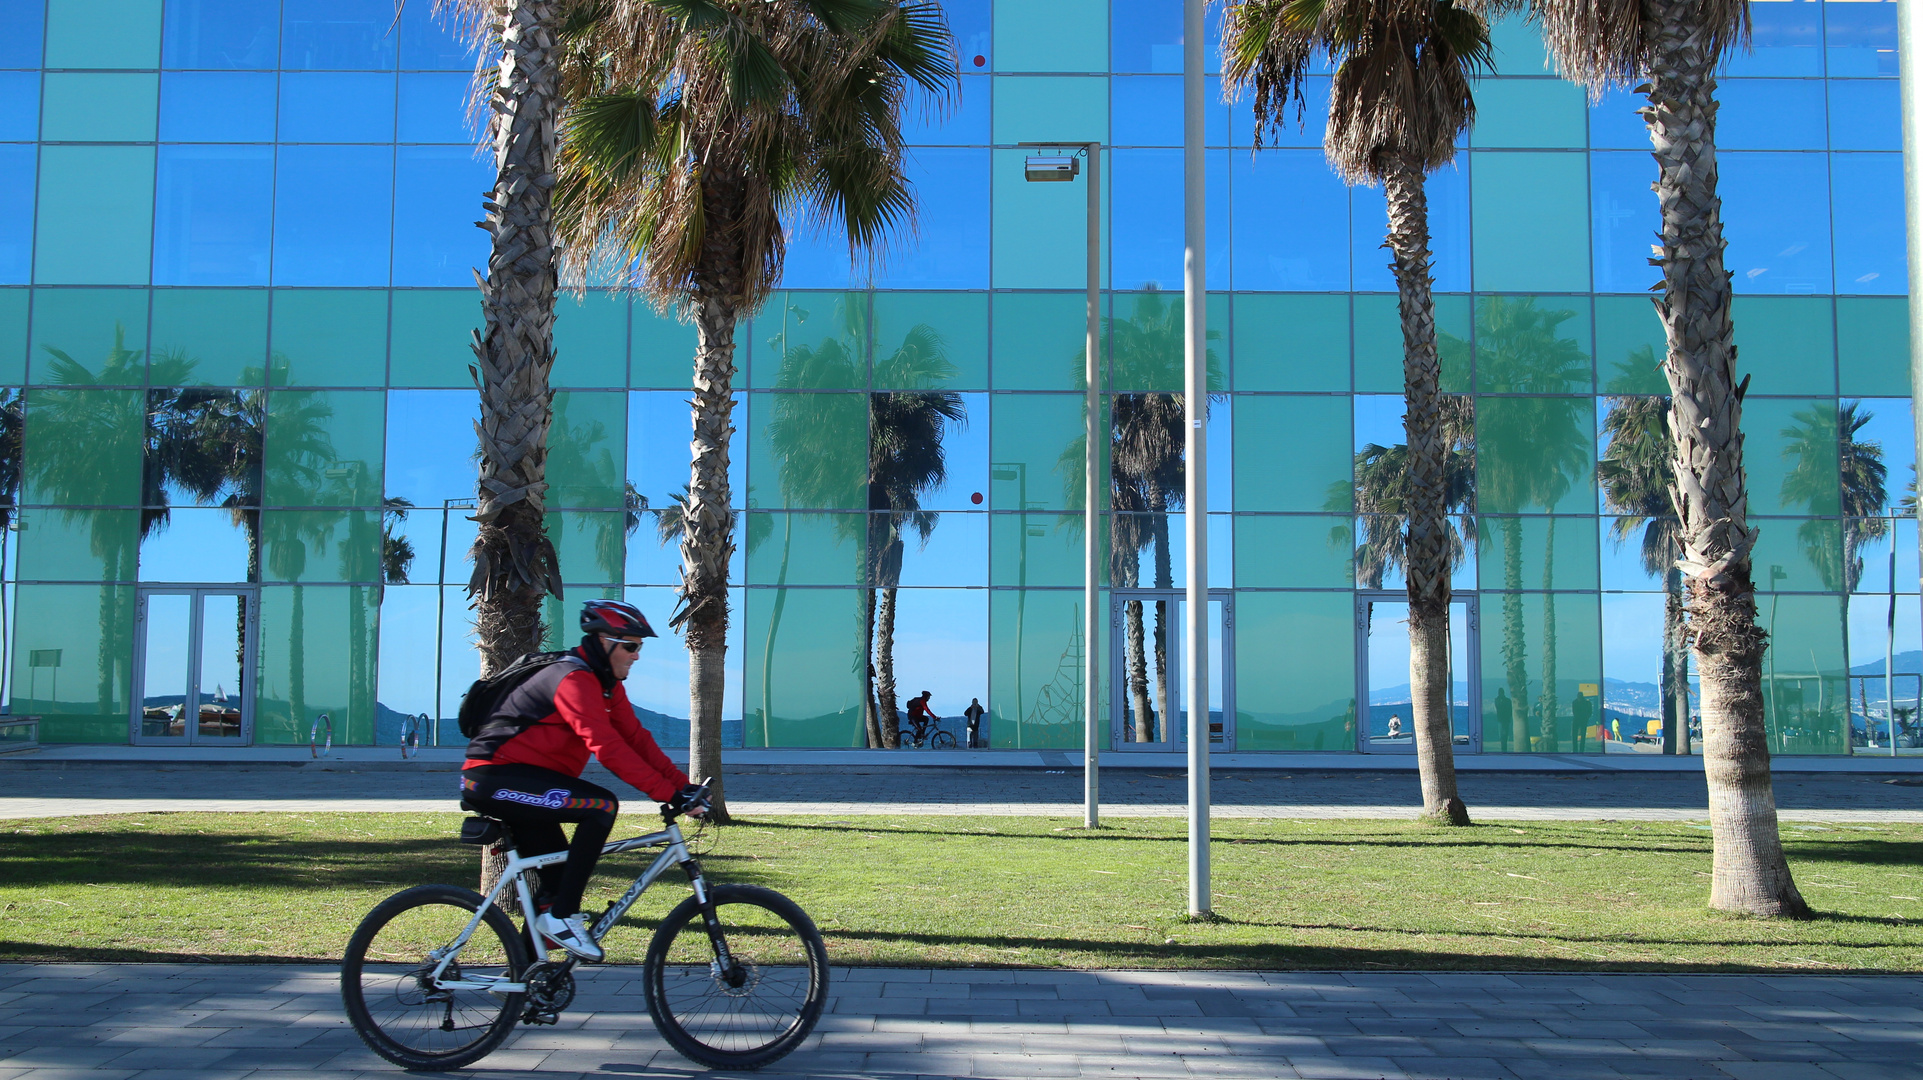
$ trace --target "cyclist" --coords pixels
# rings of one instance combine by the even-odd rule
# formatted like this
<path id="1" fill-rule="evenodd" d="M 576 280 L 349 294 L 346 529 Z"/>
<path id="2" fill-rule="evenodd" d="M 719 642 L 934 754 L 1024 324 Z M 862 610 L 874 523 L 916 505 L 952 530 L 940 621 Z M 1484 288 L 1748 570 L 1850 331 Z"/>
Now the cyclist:
<path id="1" fill-rule="evenodd" d="M 938 724 L 938 718 L 933 714 L 929 704 L 933 692 L 924 690 L 919 697 L 910 699 L 908 710 L 908 718 L 914 730 L 915 737 L 918 742 L 925 738 L 933 725 Z"/>
<path id="2" fill-rule="evenodd" d="M 591 754 L 625 782 L 690 816 L 701 817 L 708 809 L 687 776 L 670 761 L 638 721 L 621 685 L 635 662 L 644 639 L 657 636 L 639 609 L 622 601 L 590 600 L 581 609 L 582 643 L 562 660 L 538 669 L 504 697 L 485 726 L 470 742 L 461 774 L 464 806 L 509 823 L 522 856 L 569 851 L 566 864 L 539 870 L 546 908 L 535 920 L 540 935 L 582 960 L 600 961 L 604 955 L 579 912 L 582 895 L 618 815 L 619 800 L 613 792 L 580 778 Z M 571 843 L 561 830 L 563 822 L 576 825 Z"/>

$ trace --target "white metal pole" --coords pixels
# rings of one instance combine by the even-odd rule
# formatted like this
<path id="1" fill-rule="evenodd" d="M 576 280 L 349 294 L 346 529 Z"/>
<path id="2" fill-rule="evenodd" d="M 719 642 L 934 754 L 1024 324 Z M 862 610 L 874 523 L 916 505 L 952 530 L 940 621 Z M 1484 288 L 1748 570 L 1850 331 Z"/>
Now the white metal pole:
<path id="1" fill-rule="evenodd" d="M 1897 757 L 1896 742 L 1896 718 L 1893 688 L 1893 667 L 1896 600 L 1896 563 L 1897 519 L 1895 507 L 1889 509 L 1888 526 L 1890 539 L 1888 608 L 1886 632 L 1886 655 L 1885 684 L 1890 756 Z M 1866 714 L 1866 735 L 1870 721 Z"/>
<path id="2" fill-rule="evenodd" d="M 1107 489 L 1100 477 L 1102 419 L 1100 345 L 1101 202 L 1101 143 L 1087 143 L 1087 277 L 1085 367 L 1085 438 L 1084 545 L 1085 549 L 1083 690 L 1085 719 L 1085 827 L 1092 830 L 1100 826 L 1099 769 L 1100 742 L 1103 731 L 1097 643 L 1101 624 L 1097 612 L 1100 566 L 1100 494 Z"/>
<path id="3" fill-rule="evenodd" d="M 1923 387 L 1923 296 L 1919 296 L 1918 281 L 1923 272 L 1923 67 L 1923 21 L 1914 10 L 1918 0 L 1897 0 L 1898 39 L 1909 297 L 1909 340 L 1913 422 L 1918 437 L 1923 439 L 1923 410 L 1916 407 L 1918 387 Z M 1895 705 L 1891 699 L 1891 729 L 1895 728 Z M 1918 527 L 1919 544 L 1923 546 L 1923 527 Z M 1919 690 L 1919 705 L 1923 707 L 1923 690 Z"/>
<path id="4" fill-rule="evenodd" d="M 1205 162 L 1204 0 L 1184 0 L 1184 175 L 1185 231 L 1184 285 L 1185 299 L 1185 475 L 1187 607 L 1185 662 L 1188 705 L 1189 855 L 1189 914 L 1202 916 L 1212 911 L 1210 876 L 1210 673 L 1208 667 L 1209 616 L 1206 473 L 1207 357 Z"/>

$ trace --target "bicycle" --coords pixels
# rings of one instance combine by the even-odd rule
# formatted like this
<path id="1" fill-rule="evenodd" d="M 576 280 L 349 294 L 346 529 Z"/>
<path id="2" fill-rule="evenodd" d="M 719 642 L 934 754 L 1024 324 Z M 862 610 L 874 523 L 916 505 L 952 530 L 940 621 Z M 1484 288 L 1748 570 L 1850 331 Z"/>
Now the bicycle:
<path id="1" fill-rule="evenodd" d="M 903 739 L 911 740 L 911 745 L 916 748 L 945 749 L 956 749 L 957 742 L 953 734 L 940 728 L 940 718 L 930 718 L 910 717 L 909 722 L 910 727 L 902 728 L 899 733 Z"/>
<path id="2" fill-rule="evenodd" d="M 383 900 L 363 919 L 347 946 L 342 968 L 342 996 L 349 1020 L 364 1044 L 385 1059 L 411 1070 L 440 1071 L 464 1067 L 497 1049 L 517 1024 L 553 1025 L 574 998 L 573 956 L 553 960 L 531 926 L 537 910 L 528 872 L 566 861 L 566 852 L 522 858 L 504 822 L 483 816 L 464 821 L 461 841 L 484 845 L 507 839 L 507 866 L 487 896 L 454 885 L 422 885 Z M 828 960 L 820 932 L 800 906 L 769 888 L 706 882 L 668 805 L 661 806 L 664 830 L 605 844 L 604 856 L 655 845 L 665 849 L 589 927 L 597 942 L 605 938 L 635 901 L 671 866 L 687 873 L 694 893 L 666 914 L 650 941 L 642 971 L 646 1004 L 660 1034 L 683 1056 L 712 1068 L 755 1069 L 776 1061 L 796 1048 L 814 1028 L 826 1001 Z M 512 881 L 524 923 L 518 930 L 497 899 Z"/>

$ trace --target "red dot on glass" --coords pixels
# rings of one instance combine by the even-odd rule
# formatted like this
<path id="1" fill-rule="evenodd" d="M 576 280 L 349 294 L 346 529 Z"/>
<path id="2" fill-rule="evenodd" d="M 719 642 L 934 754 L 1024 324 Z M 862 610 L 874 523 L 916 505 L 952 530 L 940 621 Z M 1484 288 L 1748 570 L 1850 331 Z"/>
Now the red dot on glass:
<path id="1" fill-rule="evenodd" d="M 981 55 L 976 55 L 973 59 L 974 66 L 979 68 L 985 66 L 985 56 Z"/>
<path id="2" fill-rule="evenodd" d="M 983 495 L 979 492 L 971 493 L 971 504 L 980 505 L 983 501 Z"/>

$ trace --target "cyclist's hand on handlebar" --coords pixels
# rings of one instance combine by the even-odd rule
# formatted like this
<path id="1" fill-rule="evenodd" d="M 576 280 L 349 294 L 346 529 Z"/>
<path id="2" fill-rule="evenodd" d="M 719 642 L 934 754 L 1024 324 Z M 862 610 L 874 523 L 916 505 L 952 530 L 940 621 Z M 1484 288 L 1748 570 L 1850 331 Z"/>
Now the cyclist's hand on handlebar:
<path id="1" fill-rule="evenodd" d="M 691 784 L 681 788 L 668 803 L 670 811 L 676 814 L 697 818 L 704 817 L 711 808 L 706 786 Z"/>

